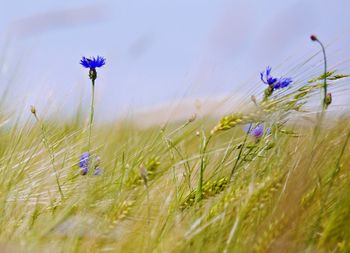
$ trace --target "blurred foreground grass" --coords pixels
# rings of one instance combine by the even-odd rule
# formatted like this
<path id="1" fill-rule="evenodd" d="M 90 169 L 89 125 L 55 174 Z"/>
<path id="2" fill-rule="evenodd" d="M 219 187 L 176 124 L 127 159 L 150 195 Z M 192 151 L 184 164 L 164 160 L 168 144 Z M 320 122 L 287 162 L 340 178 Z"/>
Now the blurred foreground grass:
<path id="1" fill-rule="evenodd" d="M 43 122 L 49 149 L 43 145 L 40 125 L 33 118 L 26 123 L 0 128 L 0 206 L 2 214 L 0 218 L 0 243 L 11 252 L 212 252 L 350 252 L 350 162 L 349 145 L 350 121 L 348 117 L 323 119 L 323 124 L 316 118 L 313 124 L 285 123 L 288 116 L 298 122 L 298 114 L 291 116 L 291 112 L 300 112 L 305 100 L 319 91 L 315 80 L 280 94 L 260 104 L 260 108 L 246 114 L 234 114 L 222 119 L 212 132 L 213 136 L 204 150 L 203 144 L 216 122 L 212 119 L 201 119 L 159 127 L 139 128 L 127 121 L 95 127 L 93 138 L 94 154 L 101 157 L 102 176 L 94 176 L 91 169 L 86 177 L 79 174 L 78 162 L 81 153 L 85 151 L 87 140 L 87 129 L 78 119 L 63 123 L 56 120 Z M 246 121 L 271 122 L 272 132 L 258 141 L 245 133 L 238 124 Z M 59 193 L 52 164 L 56 169 L 62 189 L 63 197 Z M 140 172 L 140 167 L 147 171 L 147 187 L 143 182 Z M 203 180 L 199 194 L 200 167 L 203 172 Z M 52 161 L 49 150 L 54 154 Z"/>

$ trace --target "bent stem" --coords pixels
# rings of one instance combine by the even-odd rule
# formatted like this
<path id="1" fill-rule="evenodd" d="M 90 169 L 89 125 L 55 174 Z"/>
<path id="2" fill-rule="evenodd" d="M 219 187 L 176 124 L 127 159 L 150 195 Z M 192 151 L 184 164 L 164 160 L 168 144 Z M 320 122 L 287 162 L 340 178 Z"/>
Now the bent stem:
<path id="1" fill-rule="evenodd" d="M 313 142 L 311 155 L 310 164 L 310 166 L 313 160 L 316 144 L 321 130 L 321 126 L 323 122 L 325 111 L 330 103 L 327 103 L 327 87 L 328 89 L 327 82 L 327 60 L 325 48 L 323 44 L 317 37 L 312 35 L 311 40 L 315 41 L 321 46 L 323 55 L 324 64 L 323 85 L 323 100 L 321 100 L 322 108 L 322 112 L 317 114 L 317 121 L 313 134 Z"/>
<path id="2" fill-rule="evenodd" d="M 325 108 L 326 110 L 328 105 L 326 100 L 327 98 L 327 59 L 324 45 L 323 44 L 318 38 L 314 37 L 313 36 L 313 40 L 317 42 L 321 46 L 324 60 L 324 80 L 323 89 L 324 93 L 323 95 L 322 108 L 324 112 Z"/>

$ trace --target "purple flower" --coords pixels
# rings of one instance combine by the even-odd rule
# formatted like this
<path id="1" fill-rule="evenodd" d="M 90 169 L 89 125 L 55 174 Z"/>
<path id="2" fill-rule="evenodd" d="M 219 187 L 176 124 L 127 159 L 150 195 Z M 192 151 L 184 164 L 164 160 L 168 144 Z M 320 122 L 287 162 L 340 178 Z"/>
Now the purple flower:
<path id="1" fill-rule="evenodd" d="M 264 133 L 264 128 L 262 124 L 258 124 L 257 126 L 252 129 L 250 133 L 253 137 L 257 138 L 257 139 L 262 137 Z"/>
<path id="2" fill-rule="evenodd" d="M 88 167 L 89 163 L 90 155 L 88 152 L 84 152 L 81 156 L 79 162 L 79 166 L 81 170 L 80 170 L 82 175 L 86 175 L 88 172 Z"/>
<path id="3" fill-rule="evenodd" d="M 272 76 L 271 75 L 271 67 L 268 66 L 266 69 L 265 73 L 263 72 L 260 73 L 261 81 L 269 85 L 272 89 L 273 90 L 287 87 L 288 86 L 292 83 L 292 79 L 290 78 L 279 78 L 279 79 Z"/>
<path id="4" fill-rule="evenodd" d="M 268 66 L 266 69 L 265 73 L 263 72 L 260 73 L 261 78 L 262 82 L 266 83 L 264 84 L 273 85 L 277 80 L 277 78 L 275 78 L 270 75 L 271 69 L 272 68 Z"/>
<path id="5" fill-rule="evenodd" d="M 98 167 L 95 169 L 94 176 L 97 176 L 102 175 L 102 169 Z"/>
<path id="6" fill-rule="evenodd" d="M 259 140 L 264 134 L 269 135 L 271 133 L 271 129 L 269 128 L 264 128 L 263 124 L 259 123 L 253 127 L 252 124 L 246 125 L 244 128 L 245 132 L 249 133 L 249 134 L 257 140 Z"/>
<path id="7" fill-rule="evenodd" d="M 97 58 L 93 57 L 87 58 L 86 57 L 82 57 L 80 64 L 86 68 L 88 68 L 93 69 L 103 67 L 101 66 L 105 65 L 105 58 L 104 58 L 100 56 L 95 57 Z"/>
<path id="8" fill-rule="evenodd" d="M 280 78 L 277 83 L 273 86 L 273 89 L 285 88 L 286 87 L 291 83 L 292 83 L 292 79 L 290 78 Z"/>

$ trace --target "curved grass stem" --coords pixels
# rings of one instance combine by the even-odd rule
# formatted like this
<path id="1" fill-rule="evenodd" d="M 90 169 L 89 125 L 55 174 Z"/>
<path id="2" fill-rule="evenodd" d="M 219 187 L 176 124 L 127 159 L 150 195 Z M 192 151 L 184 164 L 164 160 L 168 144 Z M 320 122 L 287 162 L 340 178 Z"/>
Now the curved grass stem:
<path id="1" fill-rule="evenodd" d="M 50 157 L 51 163 L 55 176 L 57 187 L 59 192 L 61 196 L 61 200 L 65 199 L 64 198 L 64 196 L 57 172 L 55 165 L 55 157 L 54 152 L 52 148 L 49 144 L 46 134 L 46 130 L 44 125 L 43 123 L 38 117 L 36 113 L 37 112 L 33 113 L 35 118 L 37 122 L 40 126 L 42 137 L 42 141 L 45 147 L 48 152 Z"/>
<path id="2" fill-rule="evenodd" d="M 206 157 L 206 151 L 212 135 L 211 135 L 207 138 L 203 133 L 203 138 L 201 141 L 201 149 L 200 159 L 201 157 L 200 164 L 200 172 L 198 184 L 198 188 L 197 192 L 196 199 L 197 202 L 201 200 L 203 196 L 203 185 L 204 171 L 206 166 L 205 162 L 206 163 L 205 159 Z"/>

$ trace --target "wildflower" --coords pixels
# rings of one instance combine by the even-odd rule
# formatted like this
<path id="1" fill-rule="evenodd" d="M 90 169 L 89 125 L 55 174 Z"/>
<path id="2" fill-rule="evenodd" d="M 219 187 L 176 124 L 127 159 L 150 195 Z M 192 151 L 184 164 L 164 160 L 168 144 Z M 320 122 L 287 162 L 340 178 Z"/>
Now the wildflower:
<path id="1" fill-rule="evenodd" d="M 280 78 L 277 83 L 273 86 L 273 89 L 285 88 L 286 87 L 291 83 L 292 83 L 292 79 L 290 78 Z"/>
<path id="2" fill-rule="evenodd" d="M 84 57 L 80 60 L 80 64 L 84 67 L 89 69 L 89 78 L 90 78 L 92 82 L 92 86 L 91 107 L 90 113 L 89 128 L 88 147 L 88 151 L 90 151 L 91 137 L 93 120 L 94 118 L 94 103 L 95 85 L 95 81 L 97 77 L 96 67 L 97 68 L 99 68 L 105 65 L 105 58 L 104 58 L 100 56 L 95 57 L 97 58 L 93 57 L 88 58 Z"/>
<path id="3" fill-rule="evenodd" d="M 87 152 L 85 152 L 81 155 L 79 163 L 80 171 L 82 175 L 86 175 L 88 172 L 88 168 L 90 156 L 91 155 Z"/>
<path id="4" fill-rule="evenodd" d="M 99 68 L 105 65 L 105 58 L 104 58 L 100 56 L 88 58 L 84 57 L 83 56 L 80 62 L 80 64 L 86 68 L 89 68 L 89 76 L 92 81 L 93 81 L 93 86 L 94 84 L 95 79 L 96 81 L 97 75 L 96 68 Z"/>
<path id="5" fill-rule="evenodd" d="M 258 140 L 265 134 L 267 135 L 271 133 L 271 129 L 269 128 L 264 128 L 263 124 L 258 123 L 255 127 L 252 127 L 252 124 L 248 125 L 247 124 L 244 128 L 245 132 L 246 132 L 251 135 L 254 139 Z"/>
<path id="6" fill-rule="evenodd" d="M 94 176 L 98 176 L 102 174 L 102 169 L 98 167 L 96 167 L 94 172 Z"/>
<path id="7" fill-rule="evenodd" d="M 261 81 L 269 85 L 269 88 L 268 88 L 271 94 L 267 94 L 267 95 L 271 95 L 273 90 L 287 87 L 288 86 L 292 83 L 292 79 L 290 78 L 279 78 L 279 79 L 272 76 L 271 75 L 271 67 L 268 66 L 266 69 L 265 73 L 263 72 L 260 73 Z"/>
<path id="8" fill-rule="evenodd" d="M 93 69 L 103 67 L 101 66 L 105 65 L 105 58 L 98 56 L 96 58 L 94 57 L 89 58 L 83 57 L 82 58 L 80 62 L 80 64 L 87 68 Z"/>
<path id="9" fill-rule="evenodd" d="M 252 129 L 250 133 L 251 135 L 252 136 L 256 138 L 257 138 L 257 139 L 262 137 L 264 133 L 264 129 L 263 125 L 260 124 L 258 125 L 254 128 Z"/>
<path id="10" fill-rule="evenodd" d="M 96 156 L 95 161 L 95 167 L 98 167 L 100 164 L 101 160 L 100 156 Z"/>
<path id="11" fill-rule="evenodd" d="M 264 82 L 266 84 L 270 85 L 270 86 L 277 82 L 277 78 L 275 78 L 270 75 L 271 71 L 271 67 L 268 66 L 265 73 L 263 72 L 260 73 L 261 78 L 262 82 Z"/>
<path id="12" fill-rule="evenodd" d="M 94 168 L 95 166 L 94 176 L 98 176 L 101 175 L 103 171 L 102 170 L 99 166 L 101 161 L 100 156 L 97 156 L 95 160 Z"/>

